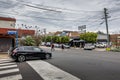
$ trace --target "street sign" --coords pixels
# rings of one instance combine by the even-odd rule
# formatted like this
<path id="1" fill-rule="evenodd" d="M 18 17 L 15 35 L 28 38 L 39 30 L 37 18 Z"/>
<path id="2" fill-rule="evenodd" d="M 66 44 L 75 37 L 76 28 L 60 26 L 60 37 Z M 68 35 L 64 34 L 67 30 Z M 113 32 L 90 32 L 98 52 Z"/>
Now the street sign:
<path id="1" fill-rule="evenodd" d="M 13 34 L 17 34 L 17 31 L 8 31 L 8 34 L 11 35 Z"/>
<path id="2" fill-rule="evenodd" d="M 12 34 L 16 35 L 16 47 L 18 47 L 18 32 L 16 31 L 8 31 L 9 36 L 10 35 L 14 35 Z"/>

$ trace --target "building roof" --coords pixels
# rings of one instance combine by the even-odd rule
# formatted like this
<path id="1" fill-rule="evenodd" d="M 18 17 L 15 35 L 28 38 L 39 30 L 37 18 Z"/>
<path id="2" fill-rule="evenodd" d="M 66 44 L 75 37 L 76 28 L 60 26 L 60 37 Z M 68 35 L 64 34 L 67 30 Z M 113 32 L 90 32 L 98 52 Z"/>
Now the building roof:
<path id="1" fill-rule="evenodd" d="M 16 23 L 16 19 L 15 18 L 5 17 L 0 17 L 0 20 L 5 21 L 15 21 Z"/>
<path id="2" fill-rule="evenodd" d="M 54 36 L 55 35 L 64 36 L 69 36 L 71 38 L 76 38 L 80 36 L 79 32 L 75 31 L 64 31 L 66 30 L 62 31 L 63 32 L 59 31 L 55 32 Z"/>
<path id="3" fill-rule="evenodd" d="M 61 31 L 58 31 L 54 33 L 54 35 L 58 35 L 62 33 Z"/>
<path id="4" fill-rule="evenodd" d="M 69 37 L 79 37 L 81 35 L 76 31 L 72 32 L 69 34 Z"/>

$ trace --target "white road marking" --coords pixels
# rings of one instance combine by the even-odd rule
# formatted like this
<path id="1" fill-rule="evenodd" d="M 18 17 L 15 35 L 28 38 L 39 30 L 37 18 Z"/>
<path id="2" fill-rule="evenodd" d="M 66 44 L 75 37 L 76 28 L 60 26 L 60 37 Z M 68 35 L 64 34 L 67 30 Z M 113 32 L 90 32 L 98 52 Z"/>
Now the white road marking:
<path id="1" fill-rule="evenodd" d="M 38 61 L 27 61 L 27 62 L 40 76 L 45 80 L 80 80 L 80 79 L 62 70 L 46 62 L 41 60 L 36 60 Z"/>
<path id="2" fill-rule="evenodd" d="M 18 72 L 20 70 L 18 69 L 10 69 L 8 70 L 0 71 L 0 75 L 3 74 L 15 72 Z"/>
<path id="3" fill-rule="evenodd" d="M 14 65 L 4 66 L 0 67 L 0 69 L 10 68 L 14 67 L 18 67 L 17 66 L 15 63 Z"/>
<path id="4" fill-rule="evenodd" d="M 5 75 L 10 73 L 19 72 L 19 68 L 18 70 L 17 65 L 14 61 L 13 63 L 11 59 L 0 59 L 0 69 L 5 69 L 7 70 L 2 70 L 0 71 L 0 75 L 4 75 L 4 77 L 0 77 L 0 80 L 22 80 L 22 78 L 21 74 L 17 74 L 6 76 Z M 10 63 L 5 63 L 8 62 Z M 10 68 L 12 69 L 7 69 Z M 16 68 L 13 68 L 14 67 Z"/>
<path id="5" fill-rule="evenodd" d="M 0 64 L 0 66 L 11 65 L 16 64 L 11 62 L 9 63 L 4 63 Z"/>
<path id="6" fill-rule="evenodd" d="M 17 75 L 9 76 L 1 78 L 0 79 L 1 80 L 22 80 L 22 78 L 20 74 Z"/>
<path id="7" fill-rule="evenodd" d="M 0 64 L 7 62 L 12 62 L 14 60 L 8 59 L 0 59 Z"/>

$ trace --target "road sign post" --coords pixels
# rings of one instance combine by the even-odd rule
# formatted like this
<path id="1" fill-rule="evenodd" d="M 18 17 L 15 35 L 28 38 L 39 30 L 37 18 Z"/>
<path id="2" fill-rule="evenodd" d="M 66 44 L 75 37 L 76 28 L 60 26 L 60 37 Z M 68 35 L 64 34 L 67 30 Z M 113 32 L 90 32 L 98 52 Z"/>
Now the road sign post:
<path id="1" fill-rule="evenodd" d="M 18 31 L 8 31 L 8 34 L 11 35 L 16 35 L 16 40 L 15 38 L 16 42 L 16 47 L 18 47 Z"/>

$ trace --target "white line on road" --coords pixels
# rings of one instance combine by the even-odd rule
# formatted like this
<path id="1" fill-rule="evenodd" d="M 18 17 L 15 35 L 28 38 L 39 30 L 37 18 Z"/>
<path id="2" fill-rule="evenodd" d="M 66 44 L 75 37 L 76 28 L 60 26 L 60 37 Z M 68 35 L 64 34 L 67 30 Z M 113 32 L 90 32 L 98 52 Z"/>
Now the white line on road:
<path id="1" fill-rule="evenodd" d="M 20 70 L 18 69 L 10 69 L 8 70 L 0 71 L 0 75 L 3 74 L 15 72 L 18 72 Z"/>
<path id="2" fill-rule="evenodd" d="M 17 65 L 15 62 L 11 62 L 14 60 L 10 59 L 0 59 L 0 66 L 1 72 L 0 70 L 0 75 L 4 75 L 14 73 L 15 72 L 19 72 L 19 68 L 18 70 Z M 13 74 L 15 75 L 12 74 L 12 75 L 1 77 L 0 76 L 0 80 L 22 80 L 22 78 L 21 74 Z M 6 70 L 1 70 L 4 69 Z M 10 70 L 10 68 L 11 68 L 11 69 Z M 13 70 L 13 68 L 14 68 L 14 69 Z"/>
<path id="3" fill-rule="evenodd" d="M 12 63 L 4 63 L 0 64 L 0 66 L 12 65 L 17 63 L 10 62 Z"/>
<path id="4" fill-rule="evenodd" d="M 40 76 L 45 80 L 80 80 L 80 79 L 62 70 L 46 62 L 41 60 L 36 60 L 38 61 L 29 61 L 27 62 Z"/>
<path id="5" fill-rule="evenodd" d="M 8 59 L 0 59 L 0 64 L 7 62 L 12 62 L 14 60 Z"/>
<path id="6" fill-rule="evenodd" d="M 17 67 L 17 65 L 16 64 L 12 65 L 4 66 L 0 67 L 0 69 L 10 68 L 15 67 Z"/>
<path id="7" fill-rule="evenodd" d="M 0 79 L 1 80 L 22 80 L 22 76 L 19 74 L 17 75 L 9 76 L 1 78 Z"/>

